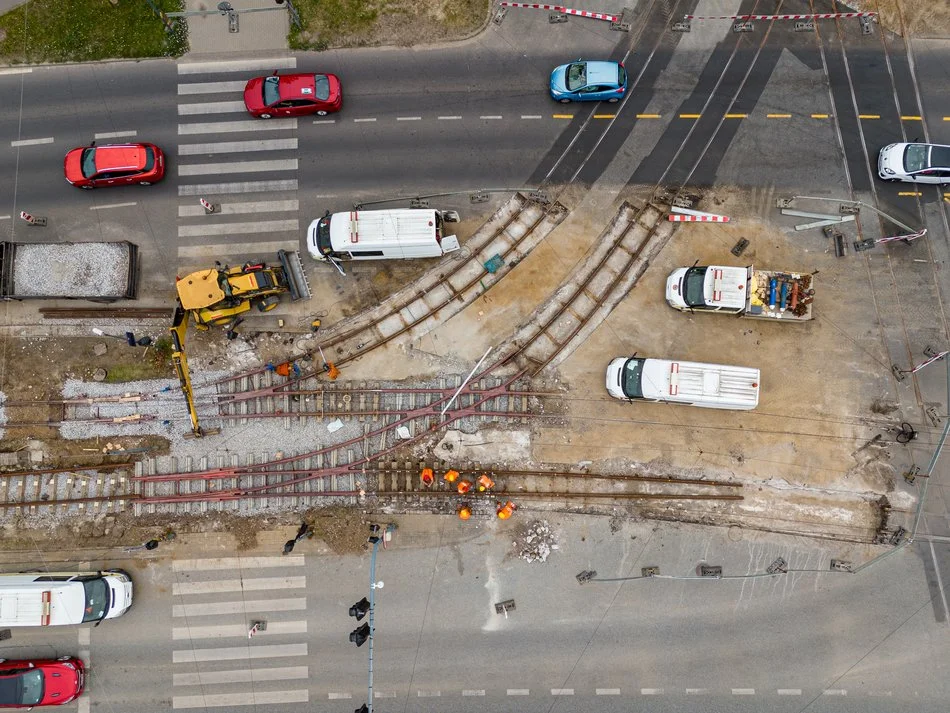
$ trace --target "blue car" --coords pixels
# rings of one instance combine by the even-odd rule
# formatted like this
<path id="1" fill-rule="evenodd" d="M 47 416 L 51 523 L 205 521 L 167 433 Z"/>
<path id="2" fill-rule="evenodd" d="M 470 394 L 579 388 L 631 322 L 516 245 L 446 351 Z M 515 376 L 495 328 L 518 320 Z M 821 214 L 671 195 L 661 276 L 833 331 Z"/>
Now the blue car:
<path id="1" fill-rule="evenodd" d="M 557 67 L 551 74 L 550 83 L 550 91 L 552 98 L 562 103 L 569 103 L 575 101 L 603 101 L 614 103 L 623 98 L 627 85 L 627 74 L 622 64 L 610 61 L 588 61 L 580 60 Z"/>

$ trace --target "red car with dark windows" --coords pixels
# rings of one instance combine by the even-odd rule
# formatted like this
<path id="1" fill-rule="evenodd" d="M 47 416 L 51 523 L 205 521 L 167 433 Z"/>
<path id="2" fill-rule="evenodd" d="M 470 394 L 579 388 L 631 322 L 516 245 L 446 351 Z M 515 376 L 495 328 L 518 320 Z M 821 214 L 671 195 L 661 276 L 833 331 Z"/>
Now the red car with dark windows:
<path id="1" fill-rule="evenodd" d="M 150 143 L 105 145 L 96 147 L 94 142 L 91 146 L 72 149 L 65 157 L 64 166 L 66 181 L 73 185 L 85 189 L 107 186 L 136 184 L 141 185 L 149 185 L 162 179 L 165 172 L 165 157 L 160 148 Z"/>
<path id="2" fill-rule="evenodd" d="M 266 119 L 282 116 L 298 116 L 312 114 L 323 115 L 339 111 L 342 107 L 342 84 L 335 74 L 298 74 L 278 75 L 276 70 L 272 76 L 251 79 L 247 84 L 244 91 L 244 102 L 249 113 L 258 118 Z"/>
<path id="3" fill-rule="evenodd" d="M 60 705 L 71 702 L 83 692 L 85 672 L 83 662 L 76 657 L 62 657 L 58 659 L 14 660 L 0 659 L 0 707 L 26 707 Z"/>

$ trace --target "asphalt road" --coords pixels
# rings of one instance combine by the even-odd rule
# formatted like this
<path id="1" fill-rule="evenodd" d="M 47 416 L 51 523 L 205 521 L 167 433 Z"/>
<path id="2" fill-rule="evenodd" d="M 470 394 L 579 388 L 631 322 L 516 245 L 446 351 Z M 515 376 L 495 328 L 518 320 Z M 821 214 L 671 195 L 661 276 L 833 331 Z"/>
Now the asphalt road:
<path id="1" fill-rule="evenodd" d="M 511 553 L 511 538 L 496 531 L 497 523 L 405 522 L 397 532 L 394 547 L 379 553 L 374 676 L 377 711 L 567 711 L 571 710 L 730 711 L 945 711 L 946 683 L 937 671 L 949 652 L 945 626 L 935 621 L 935 602 L 924 581 L 922 562 L 911 547 L 852 575 L 830 572 L 830 558 L 849 558 L 859 565 L 872 555 L 861 548 L 811 546 L 801 541 L 744 532 L 743 541 L 732 541 L 727 531 L 651 524 L 625 524 L 554 517 L 558 548 L 545 563 L 528 563 Z M 219 548 L 176 550 L 173 557 L 133 563 L 120 554 L 106 564 L 125 566 L 135 577 L 136 601 L 128 614 L 93 629 L 16 630 L 0 651 L 4 657 L 82 652 L 90 661 L 89 689 L 79 708 L 150 713 L 172 709 L 245 710 L 256 700 L 259 708 L 296 712 L 353 710 L 366 701 L 368 647 L 357 648 L 347 639 L 356 622 L 347 616 L 348 606 L 369 592 L 369 555 L 338 557 L 314 552 L 314 543 L 303 542 L 291 558 L 281 558 L 278 544 L 241 563 Z M 577 584 L 575 574 L 593 568 L 600 578 L 635 576 L 647 565 L 659 566 L 661 575 L 684 578 Z M 777 578 L 741 578 L 762 571 L 779 556 L 796 572 Z M 721 566 L 730 580 L 691 579 L 702 562 Z M 269 631 L 248 640 L 248 621 L 265 618 Z M 508 619 L 494 612 L 495 602 L 515 599 Z"/>

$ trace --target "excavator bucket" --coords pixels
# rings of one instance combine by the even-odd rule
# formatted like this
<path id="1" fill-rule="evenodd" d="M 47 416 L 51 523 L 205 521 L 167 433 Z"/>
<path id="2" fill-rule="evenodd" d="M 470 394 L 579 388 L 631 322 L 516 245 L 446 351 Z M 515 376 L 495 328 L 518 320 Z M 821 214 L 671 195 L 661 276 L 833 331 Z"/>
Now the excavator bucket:
<path id="1" fill-rule="evenodd" d="M 278 257 L 287 281 L 287 285 L 291 295 L 292 301 L 307 300 L 311 299 L 312 295 L 307 276 L 302 264 L 300 256 L 298 251 L 292 251 L 278 250 Z"/>

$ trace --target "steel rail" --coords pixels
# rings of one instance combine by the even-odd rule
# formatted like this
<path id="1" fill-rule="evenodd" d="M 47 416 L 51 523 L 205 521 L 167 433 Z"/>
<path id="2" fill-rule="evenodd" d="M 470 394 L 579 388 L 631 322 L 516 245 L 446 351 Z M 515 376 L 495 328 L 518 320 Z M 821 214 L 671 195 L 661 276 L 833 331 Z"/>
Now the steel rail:
<path id="1" fill-rule="evenodd" d="M 133 467 L 135 463 L 129 462 L 106 464 L 91 466 L 81 466 L 31 470 L 4 472 L 0 472 L 0 478 L 9 478 L 27 476 L 37 476 L 62 473 L 79 472 L 90 470 L 113 470 L 123 468 Z"/>
<path id="2" fill-rule="evenodd" d="M 126 308 L 100 308 L 102 309 L 75 307 L 41 307 L 39 311 L 41 316 L 47 319 L 133 319 L 169 318 L 174 310 L 172 306 L 161 308 L 156 307 L 150 308 L 143 307 L 139 308 L 132 307 Z"/>
<path id="3" fill-rule="evenodd" d="M 0 501 L 0 508 L 5 509 L 24 507 L 45 507 L 68 506 L 73 504 L 103 502 L 103 503 L 138 500 L 142 498 L 135 494 L 127 494 L 129 495 L 113 496 L 88 497 L 65 499 L 53 499 L 34 501 L 24 501 L 20 502 L 6 501 Z"/>

